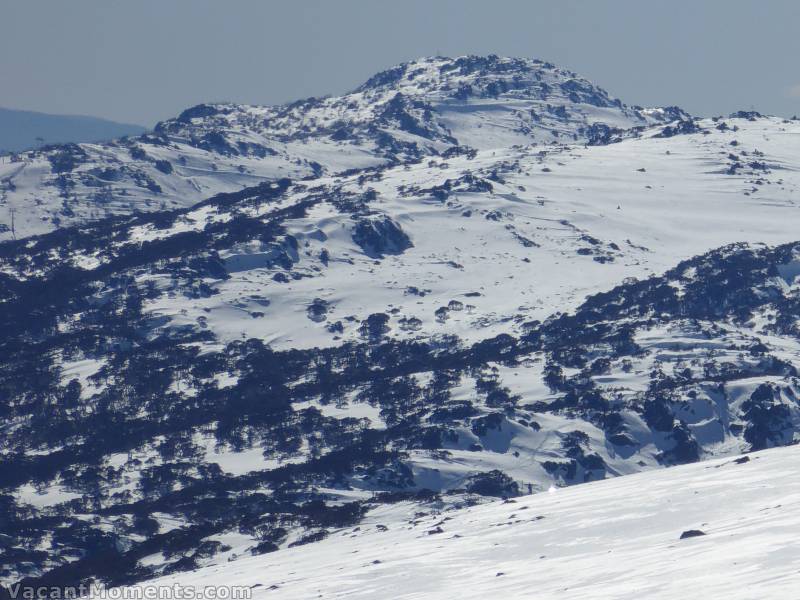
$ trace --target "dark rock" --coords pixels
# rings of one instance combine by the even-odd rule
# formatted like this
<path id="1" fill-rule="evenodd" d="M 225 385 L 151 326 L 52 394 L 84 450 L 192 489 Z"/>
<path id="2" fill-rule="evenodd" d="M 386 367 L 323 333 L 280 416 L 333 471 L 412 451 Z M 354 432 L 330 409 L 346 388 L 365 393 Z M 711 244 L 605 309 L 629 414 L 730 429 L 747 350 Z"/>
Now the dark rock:
<path id="1" fill-rule="evenodd" d="M 414 246 L 399 224 L 386 216 L 381 217 L 367 217 L 359 219 L 356 224 L 352 236 L 353 241 L 360 246 L 367 255 L 373 258 L 381 258 L 385 255 L 397 255 Z"/>
<path id="2" fill-rule="evenodd" d="M 319 298 L 315 298 L 311 304 L 307 308 L 307 315 L 309 319 L 315 322 L 321 322 L 326 320 L 328 311 L 330 306 L 328 302 Z"/>
<path id="3" fill-rule="evenodd" d="M 686 530 L 680 535 L 680 539 L 686 539 L 696 537 L 704 536 L 706 535 L 703 531 L 699 530 Z"/>

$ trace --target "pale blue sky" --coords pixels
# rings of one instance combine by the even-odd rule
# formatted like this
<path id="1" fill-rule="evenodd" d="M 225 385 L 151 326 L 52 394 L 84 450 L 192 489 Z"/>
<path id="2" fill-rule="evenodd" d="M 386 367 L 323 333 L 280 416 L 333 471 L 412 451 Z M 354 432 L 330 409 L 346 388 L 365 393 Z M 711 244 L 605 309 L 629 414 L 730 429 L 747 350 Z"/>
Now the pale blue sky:
<path id="1" fill-rule="evenodd" d="M 199 102 L 225 100 L 267 104 L 348 91 L 379 70 L 421 55 L 497 54 L 543 58 L 582 73 L 627 103 L 646 105 L 677 104 L 698 115 L 721 114 L 752 106 L 763 112 L 788 115 L 800 112 L 800 3 L 796 0 L 495 0 L 489 1 L 451 0 L 0 0 L 0 106 L 58 113 L 86 114 L 148 125 Z"/>

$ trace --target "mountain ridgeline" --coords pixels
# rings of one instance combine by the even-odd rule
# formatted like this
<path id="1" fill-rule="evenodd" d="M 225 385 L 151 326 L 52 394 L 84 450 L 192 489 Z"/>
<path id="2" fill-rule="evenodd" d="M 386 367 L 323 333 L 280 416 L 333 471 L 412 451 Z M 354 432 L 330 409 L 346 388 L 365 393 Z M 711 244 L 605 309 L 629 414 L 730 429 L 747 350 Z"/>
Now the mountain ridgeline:
<path id="1" fill-rule="evenodd" d="M 121 123 L 93 117 L 68 115 L 57 115 L 35 112 L 0 108 L 0 153 L 19 153 L 49 144 L 58 144 L 105 141 L 126 136 L 136 136 L 145 132 L 146 128 L 141 126 Z"/>
<path id="2" fill-rule="evenodd" d="M 482 149 L 522 144 L 609 143 L 631 129 L 691 118 L 678 108 L 648 110 L 626 106 L 580 76 L 542 61 L 491 57 L 424 58 L 378 74 L 352 93 L 340 97 L 314 98 L 274 107 L 233 104 L 203 104 L 185 110 L 178 117 L 157 124 L 154 131 L 105 143 L 46 146 L 5 159 L 0 165 L 0 239 L 11 239 L 11 209 L 16 209 L 16 236 L 22 237 L 108 215 L 186 207 L 219 192 L 232 192 L 273 178 L 319 176 L 434 157 L 458 145 Z"/>

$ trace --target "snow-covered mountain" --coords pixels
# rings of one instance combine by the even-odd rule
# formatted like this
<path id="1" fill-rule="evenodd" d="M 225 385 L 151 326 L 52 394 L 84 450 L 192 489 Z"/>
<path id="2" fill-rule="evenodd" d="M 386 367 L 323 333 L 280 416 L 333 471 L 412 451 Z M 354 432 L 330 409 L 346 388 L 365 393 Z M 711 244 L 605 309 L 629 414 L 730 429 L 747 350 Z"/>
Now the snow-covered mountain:
<path id="1" fill-rule="evenodd" d="M 51 148 L 7 165 L 5 204 L 38 216 L 52 205 L 56 176 L 87 211 L 73 213 L 74 225 L 0 244 L 0 416 L 1 581 L 60 585 L 98 578 L 114 586 L 210 565 L 233 570 L 244 555 L 270 554 L 322 540 L 396 506 L 442 509 L 692 462 L 792 444 L 800 435 L 798 315 L 800 247 L 796 233 L 800 122 L 748 113 L 697 120 L 676 109 L 650 111 L 626 107 L 576 75 L 538 61 L 469 57 L 415 61 L 377 75 L 350 95 L 270 108 L 202 104 L 135 141 Z M 104 168 L 116 172 L 108 191 L 112 216 L 90 220 L 97 199 L 84 195 Z M 173 208 L 134 210 L 160 197 Z M 156 186 L 138 186 L 134 172 L 151 176 Z"/>
<path id="2" fill-rule="evenodd" d="M 541 61 L 492 57 L 430 58 L 407 63 L 376 75 L 352 93 L 340 97 L 309 99 L 278 107 L 219 104 L 193 106 L 174 119 L 157 124 L 153 132 L 108 143 L 55 146 L 0 159 L 0 240 L 12 238 L 12 210 L 17 238 L 104 216 L 189 206 L 218 192 L 232 192 L 273 178 L 318 176 L 436 156 L 459 144 L 483 150 L 520 144 L 604 143 L 630 129 L 689 117 L 677 108 L 648 110 L 628 107 L 578 75 Z"/>

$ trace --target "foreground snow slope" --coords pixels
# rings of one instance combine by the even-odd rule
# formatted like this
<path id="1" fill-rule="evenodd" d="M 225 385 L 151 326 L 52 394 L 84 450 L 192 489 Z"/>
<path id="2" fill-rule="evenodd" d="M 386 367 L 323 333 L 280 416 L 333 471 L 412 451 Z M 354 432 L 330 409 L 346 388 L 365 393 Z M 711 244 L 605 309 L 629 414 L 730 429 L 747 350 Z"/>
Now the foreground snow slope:
<path id="1" fill-rule="evenodd" d="M 800 520 L 800 480 L 795 476 L 800 446 L 753 453 L 738 460 L 719 460 L 607 480 L 525 497 L 436 514 L 404 518 L 402 505 L 371 513 L 361 528 L 343 530 L 321 542 L 154 580 L 158 585 L 251 585 L 254 599 L 362 598 L 367 599 L 537 598 L 580 599 L 665 599 L 686 598 L 764 599 L 793 598 L 800 580 L 800 547 L 795 543 Z M 700 530 L 707 535 L 680 540 L 683 531 Z"/>

